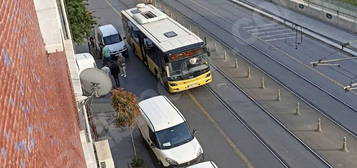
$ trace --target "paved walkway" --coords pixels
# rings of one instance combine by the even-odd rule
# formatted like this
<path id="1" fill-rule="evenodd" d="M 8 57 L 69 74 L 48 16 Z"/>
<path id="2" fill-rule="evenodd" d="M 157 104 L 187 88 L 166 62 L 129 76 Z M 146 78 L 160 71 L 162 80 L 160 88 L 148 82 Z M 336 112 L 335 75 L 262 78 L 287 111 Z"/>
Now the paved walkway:
<path id="1" fill-rule="evenodd" d="M 247 4 L 251 6 L 257 7 L 259 9 L 281 18 L 288 20 L 314 32 L 320 35 L 336 41 L 341 44 L 341 43 L 345 43 L 349 42 L 356 41 L 356 42 L 350 44 L 351 48 L 355 51 L 357 51 L 357 34 L 355 33 L 346 31 L 327 23 L 311 17 L 305 15 L 286 8 L 273 3 L 266 0 L 230 0 L 236 3 L 242 2 Z"/>

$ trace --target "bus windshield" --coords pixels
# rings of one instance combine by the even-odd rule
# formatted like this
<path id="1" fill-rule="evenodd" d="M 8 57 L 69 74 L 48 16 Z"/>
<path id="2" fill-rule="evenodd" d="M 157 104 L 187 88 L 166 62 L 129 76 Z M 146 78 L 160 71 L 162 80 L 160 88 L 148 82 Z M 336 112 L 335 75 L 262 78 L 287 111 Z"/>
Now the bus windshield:
<path id="1" fill-rule="evenodd" d="M 122 41 L 120 35 L 118 34 L 113 34 L 115 35 L 111 35 L 109 36 L 103 37 L 104 43 L 105 45 L 109 45 L 113 44 L 118 43 L 121 41 Z"/>
<path id="2" fill-rule="evenodd" d="M 203 53 L 203 54 L 196 56 L 184 59 L 169 63 L 170 76 L 174 78 L 177 77 L 181 77 L 192 74 L 192 73 L 205 70 L 209 68 L 208 59 L 208 57 L 206 53 Z"/>

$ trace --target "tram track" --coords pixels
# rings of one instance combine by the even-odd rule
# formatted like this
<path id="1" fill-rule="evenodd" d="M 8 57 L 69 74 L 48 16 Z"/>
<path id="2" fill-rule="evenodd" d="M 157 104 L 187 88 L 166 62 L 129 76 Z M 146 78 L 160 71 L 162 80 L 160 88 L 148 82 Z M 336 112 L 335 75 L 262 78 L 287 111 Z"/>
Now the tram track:
<path id="1" fill-rule="evenodd" d="M 278 151 L 277 151 L 263 139 L 255 129 L 250 126 L 248 122 L 247 122 L 240 116 L 238 111 L 237 111 L 218 93 L 209 85 L 205 85 L 205 86 L 209 91 L 235 118 L 265 147 L 282 165 L 282 166 L 287 167 L 285 168 L 291 167 L 287 161 L 280 155 Z M 217 72 L 224 77 L 224 79 L 228 81 L 232 86 L 240 92 L 252 102 L 254 103 L 254 105 L 264 112 L 270 118 L 277 124 L 282 128 L 291 136 L 297 140 L 301 145 L 305 147 L 307 151 L 308 151 L 327 167 L 333 168 L 332 167 L 334 166 L 331 165 L 323 158 L 306 144 L 292 132 L 278 119 L 272 114 L 268 111 L 258 102 L 253 98 L 247 94 L 244 90 L 233 81 L 221 70 L 214 65 L 211 64 L 211 67 Z"/>
<path id="2" fill-rule="evenodd" d="M 354 137 L 357 138 L 357 132 L 354 131 L 347 127 L 341 122 L 335 119 L 329 114 L 309 100 L 302 95 L 297 92 L 292 88 L 273 76 L 271 73 L 264 71 L 262 67 L 261 67 L 253 61 L 247 56 L 238 51 L 223 40 L 214 34 L 210 32 L 204 27 L 191 18 L 185 14 L 176 10 L 177 9 L 171 9 L 179 13 L 188 20 L 192 23 L 196 25 L 204 32 L 215 40 L 220 43 L 226 48 L 230 50 L 260 71 L 269 77 L 283 87 L 288 90 L 307 104 L 314 109 L 320 112 L 321 116 L 322 115 L 332 122 L 340 127 Z M 279 61 L 269 54 L 242 38 L 232 33 L 224 28 L 223 26 L 216 23 L 206 17 L 202 14 L 198 12 L 191 7 L 180 1 L 175 1 L 178 3 L 204 19 L 208 22 L 216 26 L 226 33 L 227 33 L 239 40 L 267 58 L 273 62 L 277 64 L 292 74 L 297 78 L 301 79 L 305 82 L 309 84 L 317 89 L 326 96 L 329 96 L 337 102 L 354 112 L 357 113 L 357 109 L 346 103 L 325 89 L 319 86 L 296 71 Z M 223 19 L 225 18 L 220 18 Z"/>
<path id="3" fill-rule="evenodd" d="M 228 103 L 224 101 L 222 97 L 218 94 L 208 85 L 205 86 L 214 97 L 230 112 L 245 128 L 261 143 L 283 166 L 287 168 L 290 167 L 286 161 L 267 143 L 259 136 L 257 132 L 248 125 L 248 123 L 243 120 L 234 109 Z"/>

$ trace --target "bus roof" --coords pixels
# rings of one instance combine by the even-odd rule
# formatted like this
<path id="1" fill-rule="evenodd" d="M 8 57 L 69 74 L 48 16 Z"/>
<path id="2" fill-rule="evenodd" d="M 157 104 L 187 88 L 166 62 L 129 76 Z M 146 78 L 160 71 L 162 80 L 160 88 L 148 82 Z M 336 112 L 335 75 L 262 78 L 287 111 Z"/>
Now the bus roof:
<path id="1" fill-rule="evenodd" d="M 203 44 L 203 42 L 200 38 L 180 24 L 174 20 L 169 17 L 158 9 L 151 5 L 138 4 L 136 8 L 127 9 L 122 11 L 122 14 L 127 18 L 142 32 L 160 48 L 164 52 L 191 45 L 196 44 Z"/>

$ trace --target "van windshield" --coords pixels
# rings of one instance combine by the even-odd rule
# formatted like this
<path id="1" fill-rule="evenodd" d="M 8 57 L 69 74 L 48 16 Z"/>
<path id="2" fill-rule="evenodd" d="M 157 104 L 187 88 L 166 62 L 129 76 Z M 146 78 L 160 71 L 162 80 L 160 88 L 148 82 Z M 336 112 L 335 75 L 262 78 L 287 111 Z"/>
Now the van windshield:
<path id="1" fill-rule="evenodd" d="M 105 45 L 109 45 L 113 44 L 118 43 L 121 41 L 122 41 L 122 40 L 119 34 L 113 34 L 115 35 L 111 35 L 109 36 L 103 37 L 104 43 Z"/>
<path id="2" fill-rule="evenodd" d="M 169 149 L 180 145 L 188 142 L 192 140 L 193 139 L 193 135 L 192 135 L 189 127 L 187 123 L 185 122 L 182 123 L 177 125 L 170 128 L 166 129 L 156 132 L 156 135 L 160 149 Z"/>

